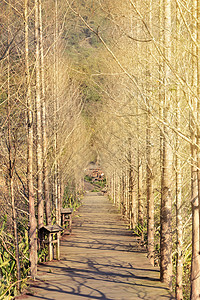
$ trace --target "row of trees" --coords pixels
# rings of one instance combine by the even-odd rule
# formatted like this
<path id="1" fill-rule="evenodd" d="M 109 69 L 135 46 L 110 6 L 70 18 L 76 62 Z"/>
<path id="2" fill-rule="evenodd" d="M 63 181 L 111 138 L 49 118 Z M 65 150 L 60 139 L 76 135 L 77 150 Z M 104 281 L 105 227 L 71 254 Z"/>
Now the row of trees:
<path id="1" fill-rule="evenodd" d="M 148 255 L 152 264 L 159 262 L 161 281 L 166 282 L 170 288 L 174 287 L 176 291 L 176 298 L 181 299 L 185 298 L 198 299 L 200 294 L 199 219 L 199 87 L 199 42 L 200 32 L 199 22 L 200 4 L 198 0 L 187 2 L 179 0 L 135 1 L 130 0 L 124 1 L 119 0 L 110 2 L 105 0 L 95 4 L 95 10 L 109 22 L 110 27 L 106 21 L 93 25 L 93 18 L 92 14 L 85 16 L 77 6 L 68 4 L 72 11 L 91 32 L 98 37 L 103 46 L 98 53 L 98 58 L 101 65 L 95 66 L 90 75 L 91 85 L 95 81 L 102 99 L 96 103 L 93 123 L 95 127 L 94 138 L 94 146 L 100 157 L 102 165 L 106 173 L 111 197 L 127 218 L 131 227 L 141 233 L 142 238 L 147 239 Z M 176 282 L 172 281 L 175 273 Z"/>
<path id="2" fill-rule="evenodd" d="M 137 0 L 89 1 L 50 1 L 30 0 L 18 1 L 10 0 L 1 2 L 1 86 L 0 101 L 1 145 L 0 201 L 2 216 L 6 213 L 9 217 L 4 228 L 0 233 L 1 261 L 3 276 L 4 287 L 10 286 L 14 281 L 21 282 L 22 266 L 26 269 L 30 259 L 31 265 L 31 276 L 35 277 L 37 270 L 37 229 L 46 224 L 59 221 L 59 210 L 63 201 L 64 190 L 67 185 L 78 191 L 84 168 L 88 162 L 94 159 L 94 153 L 100 157 L 102 166 L 106 174 L 110 195 L 127 219 L 132 229 L 147 243 L 148 255 L 151 263 L 160 265 L 161 279 L 176 290 L 176 299 L 199 299 L 200 290 L 199 225 L 199 92 L 199 39 L 200 35 L 199 18 L 200 8 L 199 0 L 186 1 L 180 0 L 147 0 L 142 2 Z M 29 259 L 26 251 L 21 245 L 26 230 L 29 225 Z M 8 256 L 13 258 L 14 275 L 9 277 L 6 269 Z M 15 247 L 10 246 L 15 240 Z M 175 273 L 176 282 L 172 281 Z"/>
<path id="3" fill-rule="evenodd" d="M 1 1 L 1 23 L 0 84 L 1 88 L 0 95 L 1 152 L 0 157 L 0 215 L 2 228 L 0 234 L 0 251 L 1 281 L 0 294 L 2 299 L 14 295 L 29 274 L 33 279 L 37 273 L 38 252 L 37 235 L 38 229 L 46 224 L 60 223 L 60 210 L 64 199 L 66 204 L 67 197 L 77 197 L 77 192 L 82 188 L 82 183 L 84 164 L 82 157 L 89 161 L 90 154 L 87 148 L 91 134 L 86 134 L 88 126 L 85 122 L 83 113 L 84 101 L 79 82 L 73 75 L 71 71 L 71 65 L 67 55 L 64 34 L 67 22 L 67 8 L 64 1 L 45 1 L 33 0 L 15 1 Z"/>

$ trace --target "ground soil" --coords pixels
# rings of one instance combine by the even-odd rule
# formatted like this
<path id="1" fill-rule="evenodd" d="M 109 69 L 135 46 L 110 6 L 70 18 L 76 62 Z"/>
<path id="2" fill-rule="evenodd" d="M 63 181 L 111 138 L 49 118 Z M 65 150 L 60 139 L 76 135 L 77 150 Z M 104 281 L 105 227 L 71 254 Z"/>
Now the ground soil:
<path id="1" fill-rule="evenodd" d="M 72 231 L 71 235 L 63 235 L 61 243 L 61 260 L 49 262 L 39 266 L 37 281 L 31 284 L 29 294 L 20 298 L 29 300 L 40 299 L 51 300 L 49 299 L 65 300 L 94 299 L 117 300 L 128 300 L 139 299 L 152 300 L 173 299 L 167 287 L 159 281 L 159 272 L 158 268 L 152 267 L 149 262 L 144 248 L 140 248 L 138 238 L 129 230 L 114 206 L 107 198 L 100 193 L 87 192 L 83 200 L 83 204 L 79 209 L 74 216 Z"/>

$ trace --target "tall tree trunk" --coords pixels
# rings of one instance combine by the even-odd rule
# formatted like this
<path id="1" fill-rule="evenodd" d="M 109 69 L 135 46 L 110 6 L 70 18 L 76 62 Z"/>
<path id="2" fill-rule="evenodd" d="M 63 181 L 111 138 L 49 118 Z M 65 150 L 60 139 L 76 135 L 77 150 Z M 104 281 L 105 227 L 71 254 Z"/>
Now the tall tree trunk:
<path id="1" fill-rule="evenodd" d="M 180 145 L 180 141 L 178 136 L 176 136 L 176 228 L 177 248 L 176 269 L 176 299 L 179 300 L 183 299 L 183 288 L 182 284 L 183 278 L 183 238 L 182 219 L 182 177 L 181 166 L 181 162 L 180 158 L 178 154 Z M 179 87 L 177 87 L 178 91 L 177 92 L 177 112 L 176 114 L 177 124 L 176 128 L 179 129 L 180 127 L 180 92 Z"/>
<path id="2" fill-rule="evenodd" d="M 114 170 L 113 175 L 113 201 L 115 205 L 116 203 L 116 170 Z"/>
<path id="3" fill-rule="evenodd" d="M 132 142 L 130 137 L 129 139 L 129 151 L 128 156 L 129 172 L 129 220 L 130 228 L 133 228 L 132 220 L 133 216 L 133 200 L 134 202 L 133 195 L 133 178 L 134 174 L 133 167 L 132 150 Z"/>
<path id="4" fill-rule="evenodd" d="M 176 264 L 176 300 L 183 300 L 183 238 L 182 217 L 182 177 L 181 164 L 181 160 L 179 156 L 179 149 L 181 144 L 180 137 L 176 134 L 176 242 L 177 247 Z M 176 95 L 176 126 L 177 130 L 180 130 L 181 119 L 181 110 L 180 106 L 181 104 L 180 100 L 181 98 L 180 91 L 181 93 L 179 84 L 177 84 Z M 179 61 L 178 59 L 179 55 L 179 51 L 178 42 L 180 39 L 180 18 L 179 14 L 178 7 L 176 7 L 176 30 L 177 34 L 176 45 L 176 69 L 178 72 L 179 66 Z"/>
<path id="5" fill-rule="evenodd" d="M 125 195 L 125 216 L 128 221 L 129 214 L 128 212 L 129 210 L 129 169 L 127 165 L 126 164 L 125 171 L 126 176 L 125 179 L 126 184 Z"/>
<path id="6" fill-rule="evenodd" d="M 14 189 L 14 185 L 13 170 L 11 169 L 9 170 L 10 176 L 10 194 L 12 210 L 13 220 L 13 228 L 15 240 L 15 254 L 17 269 L 17 281 L 18 279 L 17 288 L 19 292 L 20 290 L 20 283 L 21 277 L 20 266 L 19 249 L 18 237 L 17 228 L 17 216 L 15 204 Z"/>
<path id="7" fill-rule="evenodd" d="M 159 117 L 162 121 L 163 120 L 163 116 L 164 98 L 163 92 L 164 88 L 163 77 L 164 77 L 163 68 L 163 59 L 160 55 L 159 57 L 159 66 L 158 70 L 159 74 Z M 165 0 L 159 0 L 159 42 L 162 46 L 163 44 L 163 1 Z M 160 164 L 160 169 L 162 175 L 163 156 L 163 126 L 164 125 L 160 124 Z"/>
<path id="8" fill-rule="evenodd" d="M 31 277 L 34 278 L 37 274 L 37 246 L 36 229 L 37 227 L 35 215 L 34 195 L 33 176 L 33 114 L 31 96 L 30 78 L 29 63 L 29 37 L 28 14 L 29 16 L 28 9 L 28 0 L 25 0 L 25 15 L 24 13 L 25 19 L 25 53 L 26 75 L 26 86 L 27 92 L 26 96 L 27 100 L 27 182 L 28 190 L 29 212 L 29 248 L 30 248 L 29 252 L 30 258 L 30 269 Z"/>
<path id="9" fill-rule="evenodd" d="M 152 163 L 151 154 L 151 118 L 149 110 L 147 113 L 147 119 L 146 124 L 147 122 L 146 137 L 146 149 L 147 161 L 146 180 L 146 184 L 147 192 L 146 190 L 147 196 L 147 234 L 148 246 L 147 244 L 148 255 L 151 264 L 154 265 L 154 206 L 153 185 Z"/>
<path id="10" fill-rule="evenodd" d="M 191 193 L 192 215 L 192 249 L 191 272 L 191 292 L 190 299 L 193 300 L 199 299 L 200 290 L 200 282 L 199 277 L 200 267 L 199 250 L 200 252 L 199 240 L 199 236 L 200 232 L 199 227 L 200 222 L 199 221 L 199 184 L 198 180 L 199 174 L 197 166 L 198 160 L 197 147 L 194 145 L 198 143 L 197 135 L 198 131 L 197 127 L 198 113 L 198 100 L 193 97 L 191 101 L 191 105 L 192 109 L 190 118 L 191 118 L 190 122 L 191 142 L 192 140 L 191 149 Z M 192 78 L 192 85 L 194 89 L 196 89 L 200 73 L 199 72 L 199 58 L 195 55 L 199 55 L 197 47 L 193 43 L 192 48 L 192 71 L 193 69 Z M 197 14 L 197 9 L 199 13 L 199 10 L 197 4 L 199 4 L 199 0 L 193 0 L 192 6 L 193 14 L 193 36 L 197 39 L 197 34 L 199 27 L 196 22 Z M 199 93 L 199 90 L 196 92 Z"/>
<path id="11" fill-rule="evenodd" d="M 197 143 L 199 147 L 200 145 L 200 0 L 197 0 L 197 41 L 198 45 L 197 50 L 197 95 L 198 99 L 197 106 L 197 122 L 198 126 L 197 135 Z M 198 159 L 198 198 L 199 218 L 199 236 L 198 240 L 199 244 L 198 261 L 199 261 L 198 268 L 197 277 L 198 275 L 198 282 L 199 286 L 198 289 L 199 299 L 200 297 L 200 152 L 198 149 L 197 161 Z"/>
<path id="12" fill-rule="evenodd" d="M 60 208 L 59 201 L 59 196 L 58 192 L 59 186 L 58 188 L 59 172 L 59 164 L 57 155 L 58 153 L 58 91 L 59 93 L 58 86 L 58 60 L 59 56 L 58 41 L 58 2 L 59 1 L 55 0 L 55 6 L 54 10 L 55 14 L 55 30 L 54 37 L 55 41 L 54 54 L 54 161 L 54 198 L 56 213 L 56 222 L 59 223 L 59 206 Z"/>
<path id="13" fill-rule="evenodd" d="M 161 234 L 160 249 L 161 253 L 160 270 L 161 281 L 167 283 L 170 289 L 172 289 L 172 193 L 171 188 L 172 190 L 173 174 L 173 155 L 172 148 L 170 144 L 170 138 L 172 135 L 171 131 L 165 124 L 164 129 L 163 151 L 162 182 L 161 210 Z M 171 0 L 164 0 L 164 46 L 165 48 L 164 53 L 167 60 L 171 62 Z M 169 124 L 171 123 L 171 93 L 169 87 L 171 78 L 170 69 L 168 65 L 164 61 L 164 69 L 165 73 L 164 84 L 165 91 L 164 108 L 164 121 Z"/>
<path id="14" fill-rule="evenodd" d="M 36 75 L 36 120 L 37 142 L 36 151 L 37 173 L 37 191 L 38 213 L 38 228 L 41 228 L 43 226 L 44 216 L 44 211 L 43 190 L 43 181 L 42 183 L 43 175 L 42 150 L 42 137 L 41 104 L 41 78 L 40 74 L 41 70 L 40 49 L 39 16 L 39 0 L 35 0 L 35 39 L 36 43 L 35 56 L 36 61 L 35 65 Z"/>
<path id="15" fill-rule="evenodd" d="M 152 149 L 151 141 L 152 129 L 150 108 L 152 96 L 152 92 L 149 87 L 147 85 L 147 90 L 150 90 L 150 94 L 148 95 L 147 96 L 147 103 L 146 126 L 146 165 L 147 163 L 146 172 L 146 182 L 147 204 L 147 235 L 148 245 L 147 243 L 148 256 L 152 265 L 154 265 L 154 206 L 153 183 L 153 179 L 152 154 L 151 147 Z M 152 80 L 152 76 L 151 74 L 153 65 L 152 62 L 152 46 L 150 43 L 149 48 L 149 50 L 147 46 L 147 63 L 148 61 L 147 70 L 147 74 L 149 74 L 149 84 L 151 84 Z M 149 20 L 149 26 L 152 31 L 152 1 L 150 1 L 149 4 L 149 9 L 150 13 Z"/>
<path id="16" fill-rule="evenodd" d="M 41 65 L 41 83 L 42 99 L 41 103 L 42 107 L 42 116 L 41 114 L 42 122 L 42 151 L 43 169 L 43 173 L 44 193 L 45 206 L 46 216 L 46 221 L 48 225 L 51 224 L 51 209 L 49 193 L 49 178 L 47 162 L 47 143 L 46 122 L 46 101 L 45 74 L 44 58 L 43 41 L 43 36 L 42 15 L 42 7 L 41 0 L 39 0 L 39 17 L 40 37 L 40 45 Z"/>
<path id="17" fill-rule="evenodd" d="M 15 254 L 17 270 L 17 279 L 18 281 L 17 286 L 18 292 L 20 289 L 20 281 L 21 277 L 20 270 L 19 249 L 18 239 L 17 226 L 17 216 L 15 204 L 14 187 L 14 177 L 15 159 L 17 159 L 13 156 L 16 155 L 16 151 L 13 147 L 11 128 L 11 105 L 10 84 L 10 50 L 8 50 L 7 59 L 7 108 L 8 130 L 8 153 L 9 159 L 8 163 L 9 181 L 9 188 L 11 204 L 12 209 L 13 229 L 15 241 Z M 7 18 L 8 24 L 8 46 L 10 43 L 10 0 L 9 0 L 9 4 L 8 2 L 9 7 L 8 20 Z"/>
<path id="18" fill-rule="evenodd" d="M 60 175 L 59 163 L 57 167 L 58 169 L 58 174 L 57 181 L 57 185 L 58 201 L 58 224 L 61 225 L 61 204 L 62 206 L 61 201 L 61 195 L 60 190 L 61 188 Z M 75 191 L 75 198 L 76 196 L 76 189 Z"/>
<path id="19" fill-rule="evenodd" d="M 123 169 L 122 174 L 122 186 L 121 199 L 120 204 L 121 212 L 122 216 L 124 213 L 124 209 L 125 195 L 125 172 Z"/>
<path id="20" fill-rule="evenodd" d="M 138 219 L 139 233 L 141 236 L 141 240 L 143 240 L 143 235 L 144 215 L 144 210 L 143 206 L 144 206 L 143 202 L 142 193 L 142 161 L 140 151 L 140 127 L 139 104 L 137 103 L 136 111 L 137 117 L 137 125 L 136 123 L 137 129 L 137 192 L 138 212 Z M 137 207 L 136 206 L 136 201 L 135 201 L 133 206 L 133 210 L 134 226 L 136 226 L 137 219 L 136 212 Z"/>
<path id="21" fill-rule="evenodd" d="M 142 165 L 142 161 L 140 157 L 138 155 L 138 163 L 137 161 L 138 167 L 138 173 L 137 188 L 138 206 L 138 220 L 139 232 L 138 232 L 140 236 L 142 241 L 143 241 L 144 237 L 143 227 L 144 225 L 144 207 L 142 191 L 142 178 L 143 174 Z M 135 215 L 135 223 L 136 221 L 136 213 Z"/>
<path id="22" fill-rule="evenodd" d="M 191 272 L 191 294 L 190 299 L 193 300 L 199 299 L 199 290 L 200 286 L 199 277 L 200 268 L 199 253 L 199 205 L 198 192 L 197 159 L 197 149 L 195 145 L 197 142 L 196 135 L 197 137 L 197 128 L 196 121 L 193 115 L 196 110 L 197 112 L 197 102 L 196 98 L 193 102 L 193 112 L 191 112 L 191 119 L 190 123 L 191 139 L 192 142 L 191 147 L 191 193 L 192 215 L 192 249 Z"/>

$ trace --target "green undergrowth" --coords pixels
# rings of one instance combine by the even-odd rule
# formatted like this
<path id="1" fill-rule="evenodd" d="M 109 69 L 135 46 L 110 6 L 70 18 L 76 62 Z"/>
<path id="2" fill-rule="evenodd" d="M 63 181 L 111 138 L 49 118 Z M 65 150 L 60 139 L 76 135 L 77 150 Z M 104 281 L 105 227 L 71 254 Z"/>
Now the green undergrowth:
<path id="1" fill-rule="evenodd" d="M 20 220 L 18 227 L 18 236 L 20 268 L 20 281 L 18 281 L 15 247 L 15 239 L 13 235 L 6 215 L 0 219 L 0 300 L 8 300 L 13 299 L 20 293 L 27 288 L 27 282 L 29 278 L 30 269 L 29 256 L 29 248 L 28 225 L 28 220 Z M 63 208 L 71 207 L 73 211 L 77 210 L 80 206 L 83 193 L 72 190 L 67 187 L 64 194 L 63 201 Z M 38 250 L 38 262 L 45 262 L 48 255 L 48 247 L 43 248 Z M 20 287 L 18 290 L 18 282 Z"/>
<path id="2" fill-rule="evenodd" d="M 101 189 L 106 188 L 106 181 L 105 177 L 103 180 L 95 180 L 94 182 L 93 178 L 87 175 L 86 175 L 84 179 L 85 179 L 85 181 L 90 183 L 94 185 L 94 186 L 99 188 Z"/>
<path id="3" fill-rule="evenodd" d="M 17 285 L 18 281 L 17 272 L 16 256 L 15 251 L 15 240 L 14 236 L 10 232 L 10 231 L 7 227 L 7 216 L 5 215 L 0 221 L 1 226 L 0 233 L 0 299 L 5 300 L 12 299 L 19 293 Z M 26 283 L 28 279 L 29 267 L 29 258 L 28 231 L 24 229 L 20 229 L 22 230 L 18 234 L 19 243 L 20 273 L 21 278 L 19 282 L 20 287 L 20 291 L 26 288 Z"/>
<path id="4" fill-rule="evenodd" d="M 75 211 L 79 208 L 81 204 L 81 200 L 83 196 L 83 191 L 80 191 L 78 192 L 72 189 L 72 191 L 67 185 L 64 192 L 62 207 L 64 208 L 68 208 L 68 207 L 73 209 L 73 211 Z"/>
<path id="5" fill-rule="evenodd" d="M 86 181 L 92 183 L 92 177 L 91 177 L 87 175 L 86 175 L 84 179 Z"/>

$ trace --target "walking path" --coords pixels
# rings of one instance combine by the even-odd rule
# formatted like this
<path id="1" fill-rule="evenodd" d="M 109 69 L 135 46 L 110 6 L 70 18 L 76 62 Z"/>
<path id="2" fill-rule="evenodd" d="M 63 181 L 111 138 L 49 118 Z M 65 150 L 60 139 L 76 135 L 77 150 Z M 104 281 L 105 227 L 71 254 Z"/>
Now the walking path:
<path id="1" fill-rule="evenodd" d="M 94 299 L 117 300 L 126 300 L 139 299 L 152 300 L 173 299 L 164 284 L 159 282 L 159 270 L 151 266 L 146 256 L 138 246 L 138 240 L 132 236 L 130 231 L 127 229 L 113 205 L 107 198 L 98 193 L 87 193 L 83 200 L 83 204 L 74 218 L 72 234 L 63 236 L 61 244 L 61 260 L 50 262 L 44 265 L 39 266 L 39 270 L 38 274 L 40 281 L 30 288 L 34 295 L 23 298 L 29 300 L 40 299 L 51 300 L 49 299 L 64 300 Z"/>

